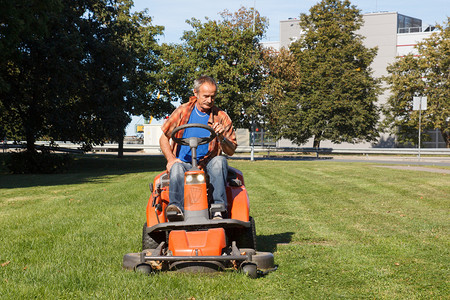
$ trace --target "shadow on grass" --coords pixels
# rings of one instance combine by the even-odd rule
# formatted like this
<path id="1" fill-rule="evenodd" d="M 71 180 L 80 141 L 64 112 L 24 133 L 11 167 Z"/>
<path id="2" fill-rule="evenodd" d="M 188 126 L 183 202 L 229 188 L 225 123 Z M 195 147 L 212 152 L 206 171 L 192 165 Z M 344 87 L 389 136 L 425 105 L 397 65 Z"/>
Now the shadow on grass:
<path id="1" fill-rule="evenodd" d="M 276 252 L 277 248 L 277 244 L 282 244 L 280 243 L 286 244 L 291 242 L 294 232 L 284 232 L 286 233 L 281 233 L 270 235 L 257 235 L 257 247 L 258 251 L 269 252 Z"/>
<path id="2" fill-rule="evenodd" d="M 0 155 L 2 164 L 0 167 L 0 189 L 7 188 L 17 188 L 39 186 L 74 184 L 86 183 L 104 176 L 117 175 L 132 173 L 164 171 L 166 162 L 163 156 L 157 156 L 135 155 L 125 156 L 120 159 L 115 155 L 74 155 L 72 164 L 67 172 L 58 174 L 8 174 L 8 169 L 3 165 L 4 155 Z"/>

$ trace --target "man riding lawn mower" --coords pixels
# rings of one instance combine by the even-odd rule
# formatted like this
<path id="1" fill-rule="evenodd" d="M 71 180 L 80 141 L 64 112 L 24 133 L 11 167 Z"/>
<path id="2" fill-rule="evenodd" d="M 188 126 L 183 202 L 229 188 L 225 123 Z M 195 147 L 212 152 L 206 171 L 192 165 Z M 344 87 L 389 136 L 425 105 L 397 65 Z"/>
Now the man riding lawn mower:
<path id="1" fill-rule="evenodd" d="M 150 273 L 159 270 L 173 270 L 193 272 L 211 272 L 230 268 L 242 271 L 255 279 L 258 273 L 265 273 L 275 270 L 273 254 L 266 252 L 256 252 L 256 234 L 254 221 L 249 215 L 249 201 L 242 174 L 239 170 L 228 167 L 225 157 L 219 155 L 222 151 L 231 156 L 236 148 L 234 130 L 227 114 L 213 105 L 216 92 L 216 85 L 213 79 L 203 75 L 194 83 L 194 93 L 196 97 L 192 97 L 190 102 L 179 107 L 162 127 L 164 134 L 160 140 L 161 148 L 167 160 L 167 170 L 158 175 L 151 186 L 151 195 L 146 209 L 147 221 L 144 225 L 142 242 L 144 250 L 140 253 L 129 253 L 124 256 L 123 264 L 124 268 Z M 169 137 L 176 143 L 170 147 Z"/>

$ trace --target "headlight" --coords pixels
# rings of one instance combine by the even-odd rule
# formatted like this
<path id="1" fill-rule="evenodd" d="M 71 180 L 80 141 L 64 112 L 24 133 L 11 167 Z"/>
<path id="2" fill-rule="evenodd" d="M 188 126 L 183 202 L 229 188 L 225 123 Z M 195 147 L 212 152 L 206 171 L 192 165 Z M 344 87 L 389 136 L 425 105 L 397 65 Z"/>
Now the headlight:
<path id="1" fill-rule="evenodd" d="M 205 178 L 203 174 L 199 174 L 197 177 L 198 182 L 199 182 L 203 183 Z"/>
<path id="2" fill-rule="evenodd" d="M 205 179 L 206 179 L 204 174 L 188 174 L 187 176 L 186 174 L 185 180 L 186 184 L 200 184 L 205 183 Z"/>
<path id="3" fill-rule="evenodd" d="M 191 183 L 193 179 L 193 176 L 191 175 L 187 175 L 186 177 L 186 181 L 187 183 Z"/>

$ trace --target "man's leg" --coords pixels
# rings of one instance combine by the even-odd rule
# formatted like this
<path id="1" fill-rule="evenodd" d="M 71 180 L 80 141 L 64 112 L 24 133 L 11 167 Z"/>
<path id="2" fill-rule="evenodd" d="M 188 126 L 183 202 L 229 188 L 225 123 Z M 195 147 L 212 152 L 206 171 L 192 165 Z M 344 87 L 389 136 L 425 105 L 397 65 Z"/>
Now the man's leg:
<path id="1" fill-rule="evenodd" d="M 183 162 L 184 163 L 175 163 L 172 167 L 170 171 L 170 177 L 169 175 L 170 180 L 169 191 L 169 205 L 175 205 L 183 211 L 184 211 L 184 175 L 187 170 L 191 168 L 191 165 Z"/>
<path id="2" fill-rule="evenodd" d="M 213 187 L 213 193 L 212 197 L 215 204 L 223 204 L 225 209 L 227 208 L 226 183 L 228 168 L 227 160 L 225 156 L 216 156 L 209 161 L 206 167 L 206 171 L 209 176 L 210 182 Z"/>

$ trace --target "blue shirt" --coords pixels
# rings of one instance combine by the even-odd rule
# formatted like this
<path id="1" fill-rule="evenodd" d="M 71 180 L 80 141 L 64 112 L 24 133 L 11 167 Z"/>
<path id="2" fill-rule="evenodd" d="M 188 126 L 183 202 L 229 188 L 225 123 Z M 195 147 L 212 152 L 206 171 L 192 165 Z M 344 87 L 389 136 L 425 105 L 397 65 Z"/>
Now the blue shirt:
<path id="1" fill-rule="evenodd" d="M 189 119 L 188 124 L 197 123 L 208 125 L 209 115 L 198 110 L 196 104 L 192 111 Z M 196 137 L 209 137 L 210 133 L 208 130 L 200 128 L 186 128 L 183 134 L 183 138 Z M 177 157 L 184 162 L 192 163 L 192 157 L 191 150 L 189 146 L 182 145 L 179 147 L 179 151 Z M 197 149 L 197 161 L 201 160 L 207 153 L 209 148 L 209 143 L 203 145 L 199 145 Z"/>

